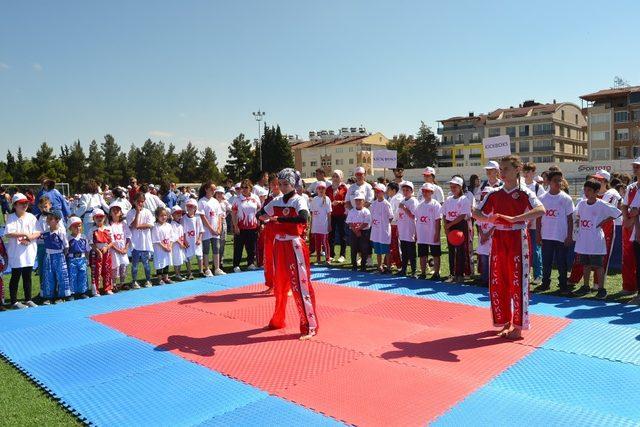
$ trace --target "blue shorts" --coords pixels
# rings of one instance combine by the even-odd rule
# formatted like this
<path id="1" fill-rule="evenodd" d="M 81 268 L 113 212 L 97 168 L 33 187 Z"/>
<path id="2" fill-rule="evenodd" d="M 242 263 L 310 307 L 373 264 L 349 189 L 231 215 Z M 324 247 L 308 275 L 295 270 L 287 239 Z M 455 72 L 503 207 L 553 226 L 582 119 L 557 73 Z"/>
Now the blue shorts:
<path id="1" fill-rule="evenodd" d="M 390 244 L 386 244 L 375 242 L 371 242 L 374 250 L 376 254 L 384 255 L 382 254 L 388 254 L 390 250 Z"/>

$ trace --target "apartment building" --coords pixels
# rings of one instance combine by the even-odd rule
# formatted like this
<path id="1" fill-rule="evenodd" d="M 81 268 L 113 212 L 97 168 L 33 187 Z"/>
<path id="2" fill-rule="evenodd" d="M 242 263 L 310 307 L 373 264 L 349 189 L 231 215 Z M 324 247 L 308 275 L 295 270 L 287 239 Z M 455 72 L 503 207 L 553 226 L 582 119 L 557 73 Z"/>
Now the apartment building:
<path id="1" fill-rule="evenodd" d="M 443 125 L 437 129 L 437 133 L 442 136 L 439 146 L 438 153 L 438 165 L 441 167 L 452 167 L 479 166 L 484 163 L 482 144 L 482 140 L 487 116 L 483 114 L 477 116 L 473 113 L 470 113 L 466 116 L 458 116 L 438 121 Z"/>
<path id="2" fill-rule="evenodd" d="M 587 103 L 587 108 L 589 139 L 588 147 L 590 160 L 605 160 L 628 159 L 640 156 L 640 86 L 634 86 L 602 90 L 579 97 Z"/>
<path id="3" fill-rule="evenodd" d="M 372 151 L 386 148 L 388 140 L 381 132 L 371 134 L 355 131 L 357 132 L 343 132 L 332 138 L 318 138 L 315 132 L 311 140 L 302 142 L 292 145 L 294 156 L 295 168 L 300 171 L 303 178 L 311 178 L 315 176 L 315 172 L 320 166 L 329 176 L 334 169 L 342 169 L 346 176 L 353 175 L 356 166 L 364 166 L 367 176 L 371 176 L 383 171 L 379 169 L 373 170 L 373 156 Z"/>

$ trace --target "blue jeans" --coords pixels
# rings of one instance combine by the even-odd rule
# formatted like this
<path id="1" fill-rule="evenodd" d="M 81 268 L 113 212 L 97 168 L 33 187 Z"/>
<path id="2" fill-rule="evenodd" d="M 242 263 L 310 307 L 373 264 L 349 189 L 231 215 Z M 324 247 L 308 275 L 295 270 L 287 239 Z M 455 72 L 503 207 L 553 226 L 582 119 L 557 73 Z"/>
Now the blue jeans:
<path id="1" fill-rule="evenodd" d="M 561 242 L 553 240 L 542 240 L 542 250 L 543 270 L 542 285 L 547 287 L 550 286 L 551 277 L 554 260 L 557 266 L 559 275 L 559 287 L 562 291 L 567 289 L 567 252 L 568 248 Z"/>
<path id="2" fill-rule="evenodd" d="M 489 280 L 489 256 L 487 255 L 483 255 L 479 254 L 478 257 L 479 261 L 479 265 L 481 273 L 480 275 L 480 279 L 483 285 L 488 286 Z"/>
<path id="3" fill-rule="evenodd" d="M 138 274 L 138 263 L 142 262 L 145 274 L 146 281 L 151 281 L 151 275 L 149 259 L 150 259 L 151 251 L 140 251 L 133 249 L 132 252 L 132 280 L 136 282 Z"/>
<path id="4" fill-rule="evenodd" d="M 73 258 L 75 257 L 70 257 L 67 259 L 70 284 L 72 293 L 77 294 L 85 294 L 88 290 L 88 270 L 87 259 L 84 257 Z"/>
<path id="5" fill-rule="evenodd" d="M 542 257 L 542 247 L 536 243 L 537 230 L 533 229 L 529 229 L 530 239 L 531 243 L 532 261 L 533 275 L 534 279 L 538 279 L 542 277 L 542 268 L 543 264 Z"/>

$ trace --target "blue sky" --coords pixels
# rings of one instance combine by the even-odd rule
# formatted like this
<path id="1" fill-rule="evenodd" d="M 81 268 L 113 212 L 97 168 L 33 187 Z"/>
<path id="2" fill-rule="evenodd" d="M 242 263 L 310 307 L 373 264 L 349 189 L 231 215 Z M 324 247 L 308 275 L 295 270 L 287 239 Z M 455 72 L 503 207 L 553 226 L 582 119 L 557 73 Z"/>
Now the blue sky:
<path id="1" fill-rule="evenodd" d="M 579 95 L 611 86 L 615 75 L 640 85 L 640 56 L 632 54 L 640 39 L 640 30 L 628 18 L 640 15 L 640 2 L 619 0 L 614 7 L 604 2 L 558 1 L 515 2 L 511 1 L 315 1 L 120 1 L 27 1 L 4 2 L 0 16 L 0 157 L 20 144 L 29 156 L 44 139 L 56 148 L 80 138 L 85 146 L 111 132 L 122 146 L 139 145 L 148 137 L 184 146 L 189 139 L 199 146 L 212 145 L 221 160 L 226 158 L 228 142 L 241 131 L 253 139 L 257 132 L 251 113 L 259 108 L 267 112 L 267 122 L 280 124 L 284 132 L 306 135 L 309 130 L 361 125 L 389 136 L 415 132 L 422 119 L 432 126 L 439 119 L 471 111 L 480 112 L 516 104 L 525 99 L 579 101 Z"/>

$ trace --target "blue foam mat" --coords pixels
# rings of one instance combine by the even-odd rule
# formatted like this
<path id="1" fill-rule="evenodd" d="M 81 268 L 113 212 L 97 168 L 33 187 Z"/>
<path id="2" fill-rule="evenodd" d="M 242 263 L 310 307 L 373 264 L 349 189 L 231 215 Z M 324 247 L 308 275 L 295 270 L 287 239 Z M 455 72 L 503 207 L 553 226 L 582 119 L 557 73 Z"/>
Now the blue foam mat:
<path id="1" fill-rule="evenodd" d="M 265 398 L 238 408 L 234 410 L 215 417 L 200 424 L 201 427 L 228 426 L 261 426 L 265 425 L 278 426 L 303 426 L 307 427 L 320 426 L 342 426 L 343 424 L 333 419 L 307 409 L 295 404 L 274 396 L 270 396 Z"/>

